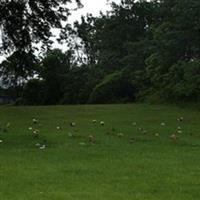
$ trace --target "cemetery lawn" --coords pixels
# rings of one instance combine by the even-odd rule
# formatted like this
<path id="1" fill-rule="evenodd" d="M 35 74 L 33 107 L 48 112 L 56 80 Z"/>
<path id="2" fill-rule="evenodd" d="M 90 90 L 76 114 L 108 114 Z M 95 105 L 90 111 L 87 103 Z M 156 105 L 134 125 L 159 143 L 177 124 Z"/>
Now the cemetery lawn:
<path id="1" fill-rule="evenodd" d="M 165 106 L 141 104 L 128 104 L 126 105 L 99 105 L 65 106 L 27 107 L 0 106 L 0 125 L 1 129 L 0 138 L 0 200 L 7 200 L 200 200 L 200 111 L 194 109 Z M 35 118 L 37 123 L 32 123 Z M 33 133 L 36 129 L 37 135 Z"/>

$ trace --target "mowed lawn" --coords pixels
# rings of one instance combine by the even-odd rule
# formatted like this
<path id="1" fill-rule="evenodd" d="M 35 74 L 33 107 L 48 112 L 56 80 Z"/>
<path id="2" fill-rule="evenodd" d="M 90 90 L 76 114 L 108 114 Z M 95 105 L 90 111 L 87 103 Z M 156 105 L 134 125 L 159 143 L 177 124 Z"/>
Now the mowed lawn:
<path id="1" fill-rule="evenodd" d="M 4 142 L 0 143 L 0 200 L 7 200 L 129 200 L 200 200 L 200 111 L 167 106 L 161 106 L 141 104 L 131 105 L 107 105 L 73 106 L 29 107 L 0 106 L 0 123 L 2 129 L 9 121 L 11 125 L 6 133 L 1 132 L 0 139 Z M 40 129 L 39 138 L 34 139 L 29 127 Z M 36 143 L 40 143 L 47 139 L 47 148 L 43 149 L 37 148 Z M 173 141 L 170 137 L 173 133 L 179 138 Z M 32 118 L 40 120 L 37 124 L 33 125 Z M 70 127 L 70 122 L 76 122 L 76 127 Z M 105 126 L 100 125 L 100 121 L 105 121 Z M 176 120 L 183 117 L 182 123 Z M 56 130 L 57 126 L 61 127 L 61 130 Z M 95 119 L 98 123 L 92 123 Z"/>

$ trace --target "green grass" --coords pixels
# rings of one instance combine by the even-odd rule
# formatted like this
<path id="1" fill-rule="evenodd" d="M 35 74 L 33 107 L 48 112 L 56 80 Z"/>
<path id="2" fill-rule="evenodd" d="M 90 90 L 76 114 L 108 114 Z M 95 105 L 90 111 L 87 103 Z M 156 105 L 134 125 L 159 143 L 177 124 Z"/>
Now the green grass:
<path id="1" fill-rule="evenodd" d="M 171 106 L 161 106 L 141 104 L 135 105 L 60 106 L 44 107 L 24 107 L 0 106 L 0 118 L 1 128 L 8 122 L 12 124 L 7 133 L 1 133 L 0 139 L 4 141 L 0 145 L 0 199 L 5 200 L 115 200 L 199 200 L 200 198 L 200 112 L 196 110 L 185 109 Z M 28 127 L 33 126 L 32 121 L 33 117 L 39 119 L 39 124 L 35 125 L 40 131 L 40 139 L 34 139 Z M 183 131 L 179 136 L 179 140 L 175 143 L 170 140 L 170 135 L 176 131 L 177 126 L 181 126 Z M 47 140 L 47 147 L 44 151 L 34 145 L 45 139 Z M 93 135 L 96 139 L 96 144 L 89 144 L 88 135 Z M 93 119 L 105 121 L 105 126 L 91 123 Z M 73 129 L 77 129 L 76 137 L 68 137 L 69 132 L 75 133 Z M 68 123 L 76 121 L 76 128 L 71 128 Z M 177 122 L 177 117 L 185 117 L 182 123 Z M 148 131 L 145 135 L 138 129 L 140 127 Z M 61 132 L 56 130 L 56 126 L 62 126 Z M 118 138 L 117 133 L 123 133 L 124 137 Z M 134 141 L 131 145 L 129 140 L 133 137 Z M 131 122 L 137 122 L 137 126 L 133 126 Z M 166 126 L 161 126 L 162 122 L 166 122 Z M 156 137 L 155 133 L 159 133 L 160 137 Z M 114 133 L 111 128 L 117 129 Z M 106 135 L 108 131 L 112 135 Z"/>

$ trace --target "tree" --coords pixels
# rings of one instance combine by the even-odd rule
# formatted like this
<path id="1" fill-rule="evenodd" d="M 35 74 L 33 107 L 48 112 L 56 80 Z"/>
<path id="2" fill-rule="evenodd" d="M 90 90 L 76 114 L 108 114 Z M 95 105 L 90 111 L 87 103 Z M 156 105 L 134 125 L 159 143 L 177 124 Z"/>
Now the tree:
<path id="1" fill-rule="evenodd" d="M 72 67 L 71 62 L 72 57 L 71 56 L 71 52 L 69 51 L 65 53 L 62 53 L 62 51 L 58 49 L 54 49 L 54 50 L 49 51 L 45 57 L 42 61 L 40 65 L 40 78 L 44 79 L 45 85 L 45 103 L 48 104 L 54 104 L 58 103 L 62 96 L 63 95 L 64 83 L 65 78 L 71 67 Z"/>
<path id="2" fill-rule="evenodd" d="M 2 80 L 2 84 L 6 87 L 11 87 L 16 88 L 19 86 L 23 86 L 23 85 L 27 80 L 28 79 L 34 76 L 34 75 L 38 70 L 38 61 L 36 57 L 33 54 L 24 52 L 25 51 L 16 51 L 4 61 L 0 64 L 0 76 Z"/>
<path id="3" fill-rule="evenodd" d="M 198 60 L 200 57 L 200 36 L 199 32 L 200 28 L 200 1 L 196 0 L 188 1 L 190 0 L 175 0 L 171 1 L 167 0 L 163 0 L 160 4 L 160 14 L 162 17 L 160 24 L 154 25 L 153 30 L 153 37 L 154 49 L 151 55 L 146 59 L 147 66 L 147 73 L 150 79 L 152 84 L 151 86 L 161 94 L 165 99 L 169 99 L 170 92 L 163 92 L 164 88 L 174 87 L 171 84 L 172 80 L 167 78 L 172 71 L 177 74 L 179 70 L 177 70 L 178 66 L 180 68 L 185 67 L 188 62 L 188 66 L 192 67 L 191 62 Z M 179 82 L 179 80 L 174 80 L 179 77 L 175 75 L 173 78 L 173 82 Z M 181 91 L 186 91 L 183 86 Z M 183 62 L 185 65 L 178 64 Z M 176 70 L 174 70 L 174 66 L 176 66 Z"/>
<path id="4" fill-rule="evenodd" d="M 27 105 L 44 105 L 45 103 L 45 82 L 44 80 L 36 79 L 32 79 L 28 81 L 23 90 L 22 98 L 19 103 Z"/>
<path id="5" fill-rule="evenodd" d="M 169 101 L 179 101 L 186 102 L 190 101 L 195 102 L 199 102 L 200 98 L 200 60 L 194 60 L 196 61 L 192 61 L 186 62 L 180 61 L 172 66 L 167 74 L 165 74 L 164 78 L 167 83 L 163 89 L 161 95 L 166 99 Z"/>
<path id="6" fill-rule="evenodd" d="M 66 33 L 62 32 L 61 38 L 64 39 L 69 38 L 70 32 L 74 38 L 74 34 L 81 42 L 81 46 L 86 57 L 87 63 L 84 64 L 92 65 L 96 64 L 101 65 L 104 70 L 111 72 L 118 70 L 126 66 L 127 62 L 123 62 L 128 60 L 128 65 L 132 64 L 137 65 L 138 62 L 140 66 L 134 66 L 137 67 L 144 67 L 144 56 L 146 56 L 146 46 L 149 45 L 148 38 L 150 27 L 157 19 L 157 15 L 156 10 L 158 6 L 158 2 L 134 1 L 126 0 L 121 2 L 119 5 L 112 3 L 112 10 L 104 14 L 100 13 L 99 17 L 95 17 L 90 14 L 82 18 L 80 22 L 75 22 L 73 31 L 66 28 Z M 145 46 L 145 52 L 141 52 L 143 47 L 140 48 L 140 45 Z M 141 57 L 137 56 L 141 53 L 145 55 Z M 129 62 L 133 58 L 137 62 L 132 61 L 132 63 Z M 131 51 L 129 47 L 130 47 L 131 45 Z"/>
<path id="7" fill-rule="evenodd" d="M 0 29 L 2 36 L 2 44 L 0 47 L 0 53 L 15 51 L 31 51 L 33 47 L 32 43 L 41 43 L 48 46 L 50 43 L 49 39 L 52 35 L 51 28 L 62 28 L 62 22 L 67 20 L 70 13 L 69 7 L 68 9 L 66 4 L 71 3 L 71 0 L 17 0 L 5 0 L 0 2 Z M 80 0 L 75 0 L 78 6 L 81 6 Z"/>
<path id="8" fill-rule="evenodd" d="M 23 51 L 16 51 L 4 61 L 0 64 L 0 74 L 2 86 L 5 88 L 12 88 L 12 95 L 16 98 L 20 97 L 21 95 L 22 88 L 27 81 L 35 75 L 38 71 L 38 60 L 31 52 L 27 53 Z"/>
<path id="9" fill-rule="evenodd" d="M 127 78 L 127 74 L 124 73 L 123 70 L 119 72 L 117 71 L 104 77 L 104 78 L 100 83 L 95 86 L 90 96 L 89 101 L 91 103 L 113 103 L 126 102 L 130 102 L 134 100 L 135 91 L 131 84 Z"/>
<path id="10" fill-rule="evenodd" d="M 104 75 L 103 70 L 98 66 L 88 66 L 84 65 L 82 66 L 78 66 L 71 69 L 67 75 L 65 79 L 64 94 L 61 102 L 64 104 L 82 104 L 87 103 L 90 95 L 93 89 L 102 79 Z"/>

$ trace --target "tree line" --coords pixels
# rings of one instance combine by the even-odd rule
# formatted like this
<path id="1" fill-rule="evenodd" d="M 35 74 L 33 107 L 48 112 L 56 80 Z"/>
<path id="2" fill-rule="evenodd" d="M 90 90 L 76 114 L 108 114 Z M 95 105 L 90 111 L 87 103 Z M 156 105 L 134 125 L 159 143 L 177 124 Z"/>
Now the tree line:
<path id="1" fill-rule="evenodd" d="M 18 99 L 16 103 L 21 104 L 41 105 L 52 104 L 74 104 L 97 103 L 122 103 L 140 101 L 192 102 L 198 102 L 200 98 L 200 0 L 158 0 L 146 1 L 122 0 L 120 4 L 112 3 L 112 9 L 105 14 L 101 13 L 96 17 L 90 14 L 83 16 L 80 21 L 76 21 L 73 25 L 67 24 L 61 28 L 61 32 L 58 41 L 69 48 L 66 53 L 58 49 L 53 49 L 47 48 L 43 56 L 38 58 L 33 52 L 36 50 L 31 46 L 31 42 L 26 43 L 27 39 L 23 39 L 18 42 L 7 34 L 8 42 L 4 41 L 5 44 L 11 43 L 12 45 L 5 46 L 6 51 L 12 47 L 16 50 L 0 65 L 0 72 L 3 83 Z M 62 20 L 61 11 L 60 15 L 55 15 L 54 24 L 47 24 L 47 30 L 40 31 L 40 26 L 37 28 L 38 32 L 35 37 L 39 41 L 49 44 L 49 26 L 61 26 L 60 20 Z M 46 21 L 52 21 L 51 14 L 47 13 Z M 27 25 L 30 29 L 35 26 L 29 21 Z M 28 39 L 32 41 L 31 37 L 35 38 L 31 34 Z M 80 7 L 80 1 L 77 2 Z"/>

